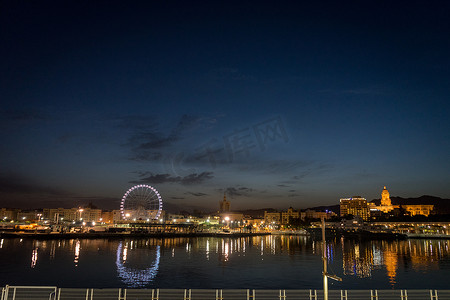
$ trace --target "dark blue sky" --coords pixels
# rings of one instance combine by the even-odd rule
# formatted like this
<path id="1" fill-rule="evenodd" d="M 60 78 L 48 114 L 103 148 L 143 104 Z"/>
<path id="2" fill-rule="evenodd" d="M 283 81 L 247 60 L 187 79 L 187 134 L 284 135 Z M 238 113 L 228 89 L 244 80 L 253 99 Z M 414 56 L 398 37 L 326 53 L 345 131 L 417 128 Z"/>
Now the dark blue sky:
<path id="1" fill-rule="evenodd" d="M 168 205 L 214 209 L 226 190 L 234 209 L 269 207 L 286 208 L 337 204 L 340 197 L 360 195 L 369 199 L 378 198 L 384 185 L 396 196 L 411 197 L 429 194 L 450 199 L 450 32 L 449 1 L 325 1 L 152 1 L 3 1 L 0 5 L 0 87 L 1 109 L 0 206 L 36 207 L 81 205 L 90 201 L 104 208 L 116 208 L 123 193 L 135 183 L 147 183 L 157 188 Z"/>

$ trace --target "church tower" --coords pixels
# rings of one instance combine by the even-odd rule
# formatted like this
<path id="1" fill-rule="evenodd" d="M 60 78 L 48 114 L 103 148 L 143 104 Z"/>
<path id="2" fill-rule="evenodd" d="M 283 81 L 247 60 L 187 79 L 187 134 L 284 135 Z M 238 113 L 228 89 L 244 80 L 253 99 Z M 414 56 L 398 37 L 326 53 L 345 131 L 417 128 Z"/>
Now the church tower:
<path id="1" fill-rule="evenodd" d="M 220 208 L 219 206 L 219 210 L 222 214 L 222 212 L 229 212 L 230 210 L 230 202 L 226 200 L 226 193 L 224 193 L 224 197 L 223 201 L 220 201 L 219 204 Z"/>
<path id="2" fill-rule="evenodd" d="M 391 205 L 390 195 L 387 189 L 386 190 L 386 186 L 384 186 L 384 188 L 381 194 L 382 198 L 381 199 L 381 206 L 391 206 L 392 204 Z"/>

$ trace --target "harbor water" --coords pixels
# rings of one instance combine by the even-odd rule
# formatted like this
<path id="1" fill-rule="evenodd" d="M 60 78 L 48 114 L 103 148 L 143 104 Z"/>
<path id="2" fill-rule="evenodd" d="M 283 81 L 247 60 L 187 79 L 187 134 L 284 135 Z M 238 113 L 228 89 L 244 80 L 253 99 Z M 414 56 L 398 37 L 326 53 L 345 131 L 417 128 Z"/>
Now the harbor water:
<path id="1" fill-rule="evenodd" d="M 209 289 L 322 289 L 322 241 L 304 236 L 271 235 L 247 237 L 198 237 L 119 239 L 82 239 L 44 240 L 8 238 L 0 239 L 0 286 L 11 285 L 34 285 L 68 287 L 114 288 Z M 450 270 L 449 240 L 428 239 L 390 240 L 356 240 L 337 238 L 327 241 L 326 250 L 328 254 L 328 272 L 341 277 L 343 282 L 329 281 L 330 289 L 448 289 Z"/>

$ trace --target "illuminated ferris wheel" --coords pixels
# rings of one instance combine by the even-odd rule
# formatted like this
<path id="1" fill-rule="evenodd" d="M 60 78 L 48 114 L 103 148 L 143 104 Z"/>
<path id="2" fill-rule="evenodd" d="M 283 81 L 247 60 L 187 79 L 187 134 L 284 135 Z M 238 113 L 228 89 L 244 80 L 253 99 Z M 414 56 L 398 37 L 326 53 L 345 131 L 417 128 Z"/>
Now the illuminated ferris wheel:
<path id="1" fill-rule="evenodd" d="M 158 219 L 160 217 L 162 210 L 162 200 L 161 196 L 157 190 L 153 187 L 149 185 L 141 184 L 132 187 L 126 192 L 122 198 L 120 206 L 121 218 L 124 220 L 148 220 L 146 221 Z"/>

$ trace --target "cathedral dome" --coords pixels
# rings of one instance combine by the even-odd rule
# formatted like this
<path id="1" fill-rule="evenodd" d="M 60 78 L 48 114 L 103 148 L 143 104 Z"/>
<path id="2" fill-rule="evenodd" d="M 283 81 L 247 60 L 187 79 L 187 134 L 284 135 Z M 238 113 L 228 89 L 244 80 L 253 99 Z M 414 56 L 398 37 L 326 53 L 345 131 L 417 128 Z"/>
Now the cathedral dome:
<path id="1" fill-rule="evenodd" d="M 381 205 L 384 206 L 390 206 L 391 204 L 390 196 L 388 190 L 387 191 L 386 186 L 384 186 L 384 188 L 381 194 L 382 198 L 381 199 Z"/>

